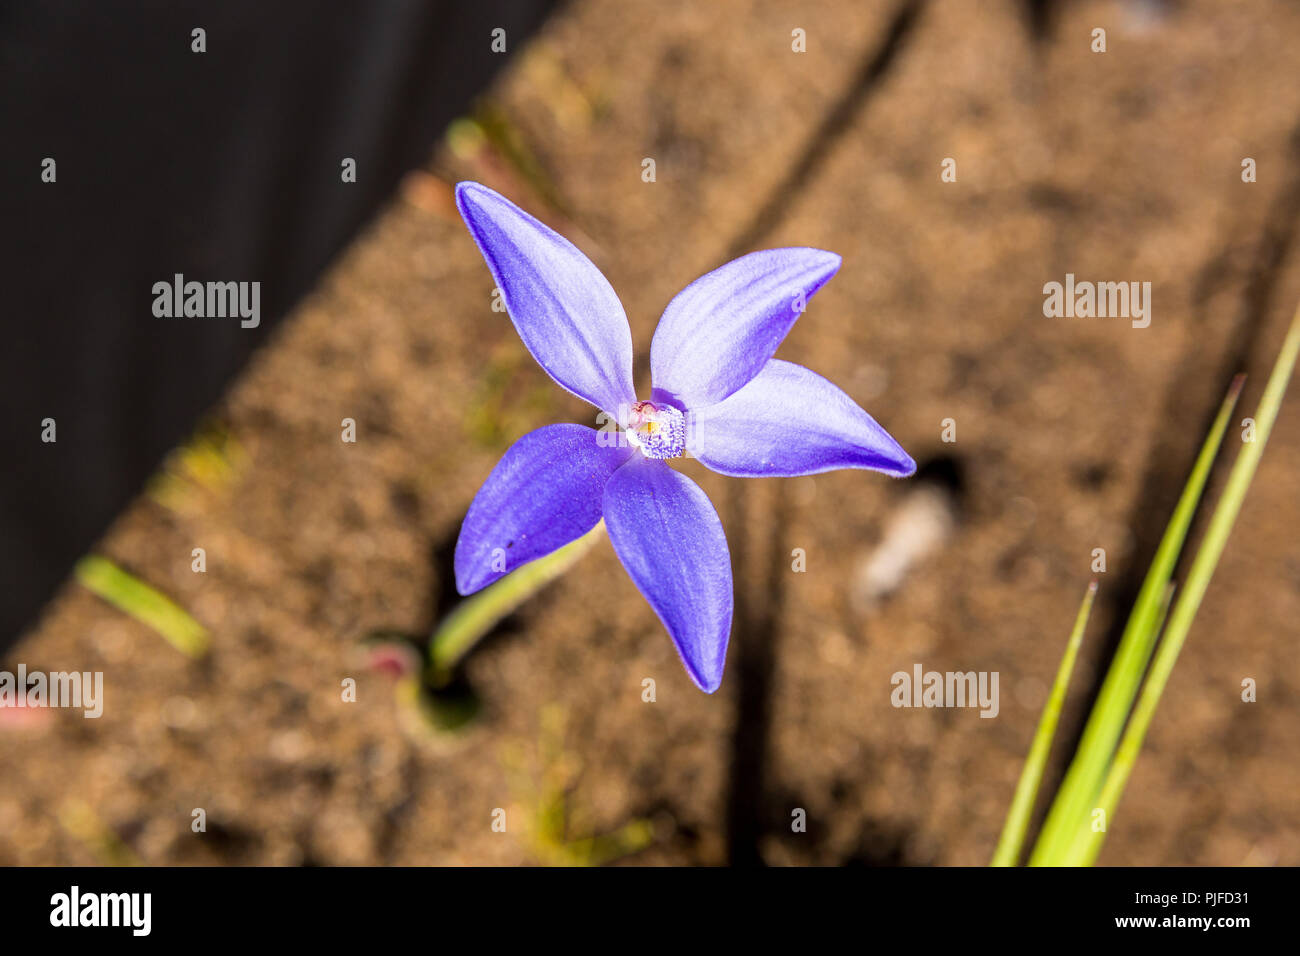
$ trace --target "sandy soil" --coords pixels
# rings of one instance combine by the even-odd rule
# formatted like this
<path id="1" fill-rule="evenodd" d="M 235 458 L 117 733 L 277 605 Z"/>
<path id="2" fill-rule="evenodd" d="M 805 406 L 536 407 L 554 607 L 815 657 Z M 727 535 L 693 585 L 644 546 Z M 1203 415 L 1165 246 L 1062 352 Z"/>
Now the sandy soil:
<path id="1" fill-rule="evenodd" d="M 1300 208 L 1300 10 L 1285 2 L 1071 3 L 1037 35 L 1022 3 L 918 5 L 831 0 L 803 8 L 755 0 L 725 4 L 574 2 L 546 27 L 482 104 L 512 149 L 445 148 L 361 238 L 213 412 L 242 453 L 233 481 L 166 506 L 142 494 L 97 549 L 175 598 L 213 632 L 211 654 L 197 662 L 72 583 L 3 664 L 105 671 L 106 711 L 96 722 L 68 713 L 0 728 L 0 863 L 514 863 L 555 861 L 535 819 L 562 794 L 571 839 L 650 820 L 654 838 L 630 863 L 984 863 L 989 856 L 1097 547 L 1106 548 L 1109 568 L 1062 729 L 1077 734 L 1088 692 L 1214 408 L 1238 365 L 1252 373 L 1241 406 L 1249 415 L 1300 290 L 1294 231 Z M 483 701 L 482 717 L 461 735 L 419 734 L 386 676 L 367 667 L 362 641 L 378 629 L 425 635 L 451 604 L 448 553 L 473 493 L 514 438 L 547 422 L 590 418 L 533 364 L 504 315 L 491 311 L 491 278 L 439 186 L 468 176 L 504 190 L 587 248 L 621 294 L 642 360 L 663 304 L 684 284 L 744 249 L 800 244 L 841 252 L 843 270 L 815 299 L 780 352 L 843 385 L 922 462 L 944 457 L 959 474 L 956 527 L 885 602 L 863 603 L 860 578 L 889 521 L 924 485 L 858 472 L 742 483 L 685 464 L 718 505 L 733 545 L 739 617 L 722 691 L 709 698 L 689 684 L 668 638 L 604 542 L 472 654 L 463 677 Z M 1104 864 L 1300 864 L 1300 677 L 1293 654 L 1300 611 L 1300 398 L 1293 389 L 1229 547 L 1174 675 L 1102 856 Z M 1042 285 L 1066 276 L 1152 282 L 1152 323 L 1043 317 Z M 1001 712 L 894 709 L 889 675 L 918 663 L 937 671 L 999 671 Z M 1089 51 L 1093 27 L 1107 28 L 1107 53 Z M 1241 182 L 1242 157 L 1257 160 L 1258 183 Z M 339 441 L 342 418 L 357 420 L 357 443 Z M 190 571 L 193 547 L 207 549 L 207 573 Z M 807 53 L 790 51 L 793 28 L 807 30 Z M 1240 700 L 1245 677 L 1258 681 L 1258 702 Z M 940 181 L 944 158 L 957 160 L 957 182 Z M 207 833 L 191 832 L 193 809 L 207 811 Z M 807 833 L 790 832 L 795 808 L 807 811 Z M 807 572 L 790 570 L 793 548 L 807 552 Z M 346 677 L 358 680 L 357 702 L 340 699 Z M 641 181 L 643 158 L 656 159 L 656 182 Z M 507 810 L 506 833 L 491 829 L 494 808 Z M 642 702 L 645 677 L 657 681 L 657 701 Z"/>

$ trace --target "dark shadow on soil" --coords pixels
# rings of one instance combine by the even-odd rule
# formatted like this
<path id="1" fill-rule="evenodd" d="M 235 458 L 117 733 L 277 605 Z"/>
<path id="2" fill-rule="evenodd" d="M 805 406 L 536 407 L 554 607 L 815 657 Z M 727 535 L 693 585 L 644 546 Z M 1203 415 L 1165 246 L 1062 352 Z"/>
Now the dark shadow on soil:
<path id="1" fill-rule="evenodd" d="M 726 813 L 728 860 L 732 865 L 763 866 L 760 839 L 766 830 L 764 788 L 770 734 L 772 683 L 786 569 L 782 542 L 786 524 L 787 498 L 784 482 L 776 482 L 771 505 L 772 538 L 762 558 L 752 552 L 746 523 L 750 493 L 740 485 L 729 502 L 728 534 L 731 538 L 735 581 L 744 582 L 763 576 L 762 588 L 737 587 L 734 615 L 731 672 L 738 688 Z M 924 0 L 905 0 L 895 12 L 881 42 L 868 54 L 849 87 L 819 125 L 802 154 L 749 225 L 731 245 L 729 259 L 755 248 L 781 221 L 792 203 L 826 158 L 834 144 L 846 132 L 896 60 L 924 8 Z M 764 559 L 766 568 L 756 567 Z"/>
<path id="2" fill-rule="evenodd" d="M 776 481 L 770 515 L 771 536 L 765 555 L 767 566 L 761 588 L 738 590 L 733 625 L 736 651 L 731 666 L 738 687 L 727 812 L 728 858 L 731 865 L 762 866 L 760 839 L 768 827 L 764 816 L 767 754 L 771 728 L 772 681 L 775 664 L 777 634 L 787 572 L 783 544 L 788 515 L 788 499 L 784 481 Z M 731 500 L 731 522 L 739 565 L 756 564 L 749 539 L 746 506 L 751 496 L 740 490 Z"/>
<path id="3" fill-rule="evenodd" d="M 779 224 L 794 199 L 799 196 L 838 139 L 848 130 L 873 91 L 887 74 L 916 23 L 925 4 L 924 0 L 905 0 L 895 13 L 881 43 L 864 61 L 859 71 L 844 94 L 819 125 L 801 156 L 781 182 L 772 192 L 767 202 L 732 245 L 730 258 L 749 251 Z"/>
<path id="4" fill-rule="evenodd" d="M 1060 0 L 1021 0 L 1021 7 L 1027 30 L 1035 43 L 1044 43 L 1050 38 L 1057 12 L 1061 6 Z"/>
<path id="5" fill-rule="evenodd" d="M 1210 302 L 1215 293 L 1240 283 L 1239 307 L 1229 347 L 1218 360 L 1204 353 L 1209 347 L 1197 343 L 1183 360 L 1167 392 L 1162 413 L 1163 420 L 1182 424 L 1158 431 L 1140 485 L 1141 492 L 1126 522 L 1134 537 L 1128 569 L 1110 579 L 1100 592 L 1108 605 L 1111 624 L 1097 659 L 1108 666 L 1120 641 L 1126 621 L 1181 491 L 1234 375 L 1247 370 L 1265 324 L 1285 262 L 1295 243 L 1297 223 L 1300 219 L 1300 128 L 1298 124 L 1291 134 L 1291 172 L 1273 204 L 1248 258 L 1239 264 L 1241 244 L 1232 236 L 1221 253 L 1204 265 L 1195 281 L 1198 324 L 1212 320 Z M 1057 760 L 1068 760 L 1078 747 L 1086 717 L 1104 682 L 1107 668 L 1099 666 L 1087 695 L 1088 704 Z M 1187 541 L 1192 544 L 1205 514 L 1204 498 Z M 1220 470 L 1230 464 L 1232 457 L 1222 454 L 1215 467 Z M 1273 357 L 1264 357 L 1266 371 Z M 1226 446 L 1234 432 L 1230 425 Z M 1184 554 L 1181 564 L 1185 565 L 1190 555 Z M 1237 420 L 1247 414 L 1238 410 Z"/>
<path id="6" fill-rule="evenodd" d="M 203 24 L 212 41 L 199 57 L 191 51 L 192 4 L 81 5 L 75 18 L 48 4 L 5 5 L 0 70 L 22 78 L 23 94 L 0 100 L 0 124 L 11 147 L 0 152 L 7 222 L 24 223 L 0 236 L 8 313 L 36 319 L 10 322 L 0 358 L 0 441 L 7 451 L 0 492 L 0 648 L 21 635 L 70 568 L 140 489 L 168 451 L 184 440 L 263 341 L 391 199 L 406 172 L 422 166 L 447 127 L 489 84 L 557 5 L 549 0 L 481 0 L 475 3 L 344 0 L 322 17 L 304 2 L 206 5 Z M 260 303 L 254 322 L 160 320 L 154 311 L 153 283 L 179 274 L 197 281 L 252 281 Z M 27 172 L 33 156 L 47 156 L 57 143 L 58 165 L 72 172 L 71 188 L 56 188 Z M 58 422 L 58 441 L 34 442 L 32 424 L 48 416 Z M 491 51 L 487 38 L 494 27 L 509 31 L 509 55 Z M 344 186 L 337 158 L 353 159 L 362 173 Z M 176 118 L 159 147 L 158 117 Z"/>

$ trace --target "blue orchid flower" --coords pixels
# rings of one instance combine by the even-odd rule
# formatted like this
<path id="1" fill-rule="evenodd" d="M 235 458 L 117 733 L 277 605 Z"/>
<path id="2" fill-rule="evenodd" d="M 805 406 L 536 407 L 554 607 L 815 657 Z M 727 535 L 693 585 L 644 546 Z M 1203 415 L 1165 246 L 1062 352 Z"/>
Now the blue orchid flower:
<path id="1" fill-rule="evenodd" d="M 475 182 L 459 183 L 456 204 L 492 273 L 516 329 L 531 354 L 558 385 L 601 410 L 605 429 L 562 423 L 539 428 L 518 440 L 498 463 L 468 509 L 453 559 L 458 590 L 464 596 L 590 532 L 603 518 L 613 548 L 632 580 L 665 625 L 693 682 L 711 694 L 721 683 L 733 612 L 733 585 L 729 552 L 721 521 L 702 488 L 666 463 L 689 453 L 714 472 L 741 477 L 810 475 L 842 468 L 873 469 L 898 478 L 914 474 L 915 464 L 897 442 L 844 392 L 808 369 L 772 357 L 807 302 L 840 268 L 840 256 L 813 248 L 781 248 L 745 255 L 692 282 L 669 302 L 651 342 L 651 399 L 639 402 L 633 386 L 631 334 L 623 307 L 607 279 L 573 244 L 499 194 Z"/>

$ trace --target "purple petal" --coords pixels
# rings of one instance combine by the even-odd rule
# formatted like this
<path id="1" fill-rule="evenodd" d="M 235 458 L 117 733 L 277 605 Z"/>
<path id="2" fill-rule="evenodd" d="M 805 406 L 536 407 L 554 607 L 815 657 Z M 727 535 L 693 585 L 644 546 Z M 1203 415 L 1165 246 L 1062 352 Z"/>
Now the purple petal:
<path id="1" fill-rule="evenodd" d="M 667 305 L 652 341 L 651 364 L 655 393 L 684 409 L 698 409 L 726 398 L 750 381 L 773 355 L 807 302 L 838 270 L 841 260 L 837 254 L 811 248 L 783 248 L 750 253 L 716 269 L 687 286 Z"/>
<path id="2" fill-rule="evenodd" d="M 843 468 L 868 468 L 901 478 L 915 473 L 915 463 L 897 442 L 844 392 L 824 378 L 799 365 L 772 359 L 751 382 L 723 401 L 694 415 L 688 447 L 702 463 L 717 473 L 739 477 L 808 475 Z"/>
<path id="3" fill-rule="evenodd" d="M 733 602 L 730 558 L 721 522 L 708 497 L 693 481 L 663 463 L 636 455 L 614 474 L 604 489 L 604 516 L 612 546 L 628 573 L 670 633 L 690 677 L 705 693 L 713 693 L 721 682 L 731 625 Z"/>
<path id="4" fill-rule="evenodd" d="M 558 424 L 541 428 L 522 437 L 503 456 L 471 503 L 457 541 L 454 562 L 457 590 L 463 595 L 473 593 L 525 563 L 544 556 L 590 531 L 601 518 L 603 489 L 610 476 L 626 461 L 632 451 L 625 447 L 606 447 L 599 442 L 604 433 L 578 424 Z"/>
<path id="5" fill-rule="evenodd" d="M 457 185 L 455 201 L 495 280 L 522 341 L 541 366 L 560 386 L 612 414 L 636 401 L 632 380 L 632 341 L 623 306 L 606 278 L 572 243 L 494 191 L 471 181 Z"/>

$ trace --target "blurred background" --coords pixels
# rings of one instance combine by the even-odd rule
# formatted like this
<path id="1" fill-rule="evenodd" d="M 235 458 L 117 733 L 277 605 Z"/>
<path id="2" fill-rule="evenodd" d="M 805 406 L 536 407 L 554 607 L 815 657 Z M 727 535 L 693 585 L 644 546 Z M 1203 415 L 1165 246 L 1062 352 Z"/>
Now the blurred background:
<path id="1" fill-rule="evenodd" d="M 1278 0 L 888 2 L 383 2 L 329 4 L 5 5 L 0 11 L 7 334 L 0 364 L 5 405 L 0 670 L 104 672 L 104 713 L 0 708 L 0 864 L 985 864 L 991 853 L 1098 547 L 1108 560 L 1047 781 L 1058 779 L 1203 433 L 1234 372 L 1250 372 L 1239 417 L 1253 408 L 1300 292 L 1300 7 Z M 473 648 L 449 691 L 478 711 L 455 730 L 433 723 L 413 695 L 412 658 L 456 602 L 450 556 L 468 503 L 501 454 L 524 432 L 554 421 L 590 421 L 590 408 L 551 385 L 492 302 L 492 281 L 450 198 L 461 178 L 493 186 L 578 243 L 612 280 L 632 323 L 641 386 L 649 342 L 662 307 L 687 282 L 742 252 L 784 244 L 826 247 L 845 259 L 778 353 L 833 379 L 874 415 L 923 466 L 909 482 L 861 472 L 741 482 L 683 463 L 720 509 L 732 551 L 738 607 L 723 687 L 708 697 L 691 685 L 667 636 L 604 542 Z M 1100 859 L 1103 864 L 1300 864 L 1300 705 L 1294 649 L 1300 612 L 1300 398 L 1287 399 L 1244 510 L 1166 693 Z M 153 282 L 186 279 L 262 282 L 262 324 L 153 316 Z M 1151 282 L 1151 322 L 1043 317 L 1043 285 L 1078 280 Z M 891 674 L 924 670 L 999 672 L 1000 710 L 893 708 Z M 41 442 L 43 418 L 57 420 L 57 443 Z"/>

